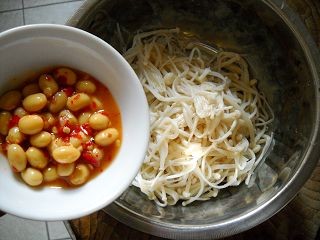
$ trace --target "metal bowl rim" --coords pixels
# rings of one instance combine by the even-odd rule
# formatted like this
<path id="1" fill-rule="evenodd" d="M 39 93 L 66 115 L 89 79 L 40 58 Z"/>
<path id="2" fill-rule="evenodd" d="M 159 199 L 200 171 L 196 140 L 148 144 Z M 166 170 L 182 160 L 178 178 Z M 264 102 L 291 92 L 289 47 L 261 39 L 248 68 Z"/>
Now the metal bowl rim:
<path id="1" fill-rule="evenodd" d="M 320 65 L 320 57 L 317 46 L 304 25 L 296 14 L 290 8 L 286 6 L 285 1 L 277 0 L 260 0 L 278 15 L 295 36 L 298 41 L 304 53 L 313 77 L 314 88 L 317 112 L 315 114 L 313 132 L 309 140 L 308 148 L 305 152 L 300 166 L 296 171 L 288 183 L 269 199 L 262 204 L 258 205 L 250 212 L 240 214 L 232 217 L 232 218 L 211 224 L 193 225 L 189 224 L 179 225 L 167 223 L 150 219 L 127 208 L 117 201 L 104 208 L 103 210 L 119 221 L 129 226 L 144 232 L 166 238 L 183 239 L 206 239 L 214 237 L 226 237 L 249 229 L 263 222 L 281 210 L 297 193 L 310 176 L 318 161 L 318 157 L 317 150 L 320 146 L 320 135 L 319 131 L 320 119 L 319 105 L 320 101 L 319 87 Z M 98 0 L 87 0 L 79 10 L 66 24 L 76 27 L 81 18 L 94 7 Z"/>

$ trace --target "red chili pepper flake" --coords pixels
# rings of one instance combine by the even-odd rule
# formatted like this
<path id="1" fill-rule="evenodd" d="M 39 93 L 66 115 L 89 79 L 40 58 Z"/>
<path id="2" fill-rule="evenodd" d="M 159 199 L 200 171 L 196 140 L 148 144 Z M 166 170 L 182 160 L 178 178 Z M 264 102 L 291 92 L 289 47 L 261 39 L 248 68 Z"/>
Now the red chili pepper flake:
<path id="1" fill-rule="evenodd" d="M 81 125 L 75 124 L 77 125 L 73 125 L 73 126 L 69 128 L 72 130 L 70 134 L 71 137 L 77 138 L 81 140 L 82 139 L 82 135 L 80 133 L 82 130 L 80 126 Z"/>
<path id="2" fill-rule="evenodd" d="M 85 150 L 82 154 L 82 157 L 84 161 L 85 162 L 92 165 L 94 167 L 98 167 L 100 166 L 100 162 L 95 158 L 94 157 L 90 152 L 86 151 Z"/>
<path id="3" fill-rule="evenodd" d="M 67 136 L 62 139 L 65 143 L 69 143 L 70 141 L 70 136 Z"/>
<path id="4" fill-rule="evenodd" d="M 72 129 L 72 132 L 70 134 L 71 137 L 73 137 L 77 138 L 81 140 L 82 139 L 82 135 L 79 133 L 83 133 L 87 135 L 88 132 L 87 131 L 83 131 L 85 130 L 78 124 L 74 125 L 73 125 L 71 129 Z"/>
<path id="5" fill-rule="evenodd" d="M 79 124 L 75 124 L 74 126 L 73 124 L 73 128 L 72 126 L 73 131 L 79 133 L 81 130 L 81 128 Z"/>
<path id="6" fill-rule="evenodd" d="M 94 144 L 92 140 L 89 141 L 85 143 L 82 143 L 82 146 L 84 150 L 86 150 L 92 146 L 94 145 L 92 144 Z"/>
<path id="7" fill-rule="evenodd" d="M 74 92 L 74 88 L 72 87 L 65 87 L 67 88 L 63 88 L 62 91 L 65 92 L 68 97 L 72 96 L 73 92 Z"/>
<path id="8" fill-rule="evenodd" d="M 57 127 L 58 134 L 57 132 L 58 137 L 62 139 L 63 141 L 67 142 L 71 139 L 70 138 L 69 134 L 65 133 L 63 130 L 64 126 L 61 126 Z"/>
<path id="9" fill-rule="evenodd" d="M 57 135 L 59 136 L 57 137 L 63 138 L 64 141 L 69 141 L 71 136 L 79 139 L 82 139 L 82 136 L 79 134 L 82 130 L 81 126 L 77 124 L 73 124 L 68 120 L 64 121 L 66 122 L 59 123 L 62 125 L 57 126 L 58 131 Z M 68 133 L 67 134 L 64 130 L 64 127 L 68 127 L 69 129 Z"/>
<path id="10" fill-rule="evenodd" d="M 9 129 L 15 126 L 17 126 L 20 119 L 20 117 L 16 115 L 13 115 L 11 119 L 10 120 L 8 125 Z"/>
<path id="11" fill-rule="evenodd" d="M 82 138 L 81 134 L 79 134 L 79 131 L 75 130 L 73 130 L 70 134 L 70 136 L 81 140 Z"/>

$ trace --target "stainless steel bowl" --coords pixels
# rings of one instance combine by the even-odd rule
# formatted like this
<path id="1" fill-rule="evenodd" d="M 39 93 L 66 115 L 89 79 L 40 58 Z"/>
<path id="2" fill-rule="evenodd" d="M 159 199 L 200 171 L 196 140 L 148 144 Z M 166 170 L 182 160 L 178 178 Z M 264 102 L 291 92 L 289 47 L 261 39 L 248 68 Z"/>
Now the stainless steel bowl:
<path id="1" fill-rule="evenodd" d="M 120 221 L 132 227 L 145 232 L 163 237 L 179 239 L 208 239 L 228 236 L 251 228 L 266 220 L 286 205 L 296 194 L 310 175 L 318 160 L 319 150 L 319 62 L 320 64 L 317 48 L 304 26 L 297 17 L 287 6 L 284 1 L 274 0 L 174 0 L 89 0 L 69 22 L 69 24 L 86 30 L 104 39 L 120 51 L 122 51 L 118 36 L 118 27 L 124 34 L 125 39 L 129 42 L 133 34 L 138 30 L 178 27 L 201 38 L 203 42 L 238 52 L 243 53 L 251 68 L 251 72 L 259 81 L 259 88 L 264 92 L 274 111 L 276 120 L 273 125 L 275 144 L 264 165 L 258 173 L 256 182 L 249 188 L 244 185 L 221 192 L 218 197 L 209 201 L 195 203 L 186 207 L 179 205 L 162 208 L 149 201 L 136 187 L 131 187 L 118 199 L 104 210 Z M 108 187 L 117 187 L 110 184 Z"/>

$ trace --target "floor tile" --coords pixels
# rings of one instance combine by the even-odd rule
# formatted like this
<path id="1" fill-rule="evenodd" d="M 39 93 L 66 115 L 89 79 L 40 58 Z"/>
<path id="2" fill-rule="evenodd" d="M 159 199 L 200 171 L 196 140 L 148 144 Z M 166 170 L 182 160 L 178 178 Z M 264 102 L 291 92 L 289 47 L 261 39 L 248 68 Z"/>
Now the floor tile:
<path id="1" fill-rule="evenodd" d="M 22 10 L 18 10 L 16 11 L 12 11 L 0 13 L 0 32 L 17 26 L 23 25 L 23 12 Z"/>
<path id="2" fill-rule="evenodd" d="M 47 222 L 48 225 L 49 237 L 52 240 L 57 239 L 61 239 L 70 238 L 70 236 L 63 222 L 59 221 L 54 221 L 56 222 Z"/>
<path id="3" fill-rule="evenodd" d="M 67 230 L 69 235 L 70 235 L 71 239 L 72 240 L 76 240 L 76 237 L 69 222 L 70 221 L 63 221 L 64 224 Z"/>
<path id="4" fill-rule="evenodd" d="M 74 2 L 71 2 L 51 5 L 39 7 L 25 9 L 24 11 L 25 15 L 25 23 L 27 24 L 42 23 L 48 23 L 63 24 L 75 13 L 78 8 L 82 5 L 83 1 L 78 1 Z"/>
<path id="5" fill-rule="evenodd" d="M 25 9 L 26 8 L 30 7 L 41 6 L 51 4 L 59 3 L 64 2 L 73 1 L 75 0 L 23 0 L 24 4 Z M 1 1 L 3 0 L 0 0 Z"/>
<path id="6" fill-rule="evenodd" d="M 3 240 L 48 240 L 48 234 L 47 234 L 45 222 L 41 222 L 22 219 L 11 215 L 6 215 L 0 218 L 0 239 Z"/>
<path id="7" fill-rule="evenodd" d="M 22 9 L 22 0 L 0 0 L 0 11 L 13 10 L 18 9 Z"/>

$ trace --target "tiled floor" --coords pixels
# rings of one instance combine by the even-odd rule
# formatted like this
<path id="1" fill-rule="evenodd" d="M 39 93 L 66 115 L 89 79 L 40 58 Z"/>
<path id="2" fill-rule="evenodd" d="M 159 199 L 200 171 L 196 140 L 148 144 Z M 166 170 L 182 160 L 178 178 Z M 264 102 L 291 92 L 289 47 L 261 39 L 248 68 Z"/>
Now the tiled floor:
<path id="1" fill-rule="evenodd" d="M 43 23 L 49 23 L 64 24 L 73 13 L 80 7 L 84 0 L 0 0 L 0 32 L 10 28 L 26 24 Z"/>
<path id="2" fill-rule="evenodd" d="M 0 32 L 18 26 L 26 24 L 43 23 L 49 23 L 64 24 L 81 5 L 84 0 L 0 0 Z M 40 222 L 22 219 L 11 215 L 6 215 L 0 218 L 0 240 L 69 240 L 74 238 L 73 234 L 68 232 L 64 222 Z"/>

